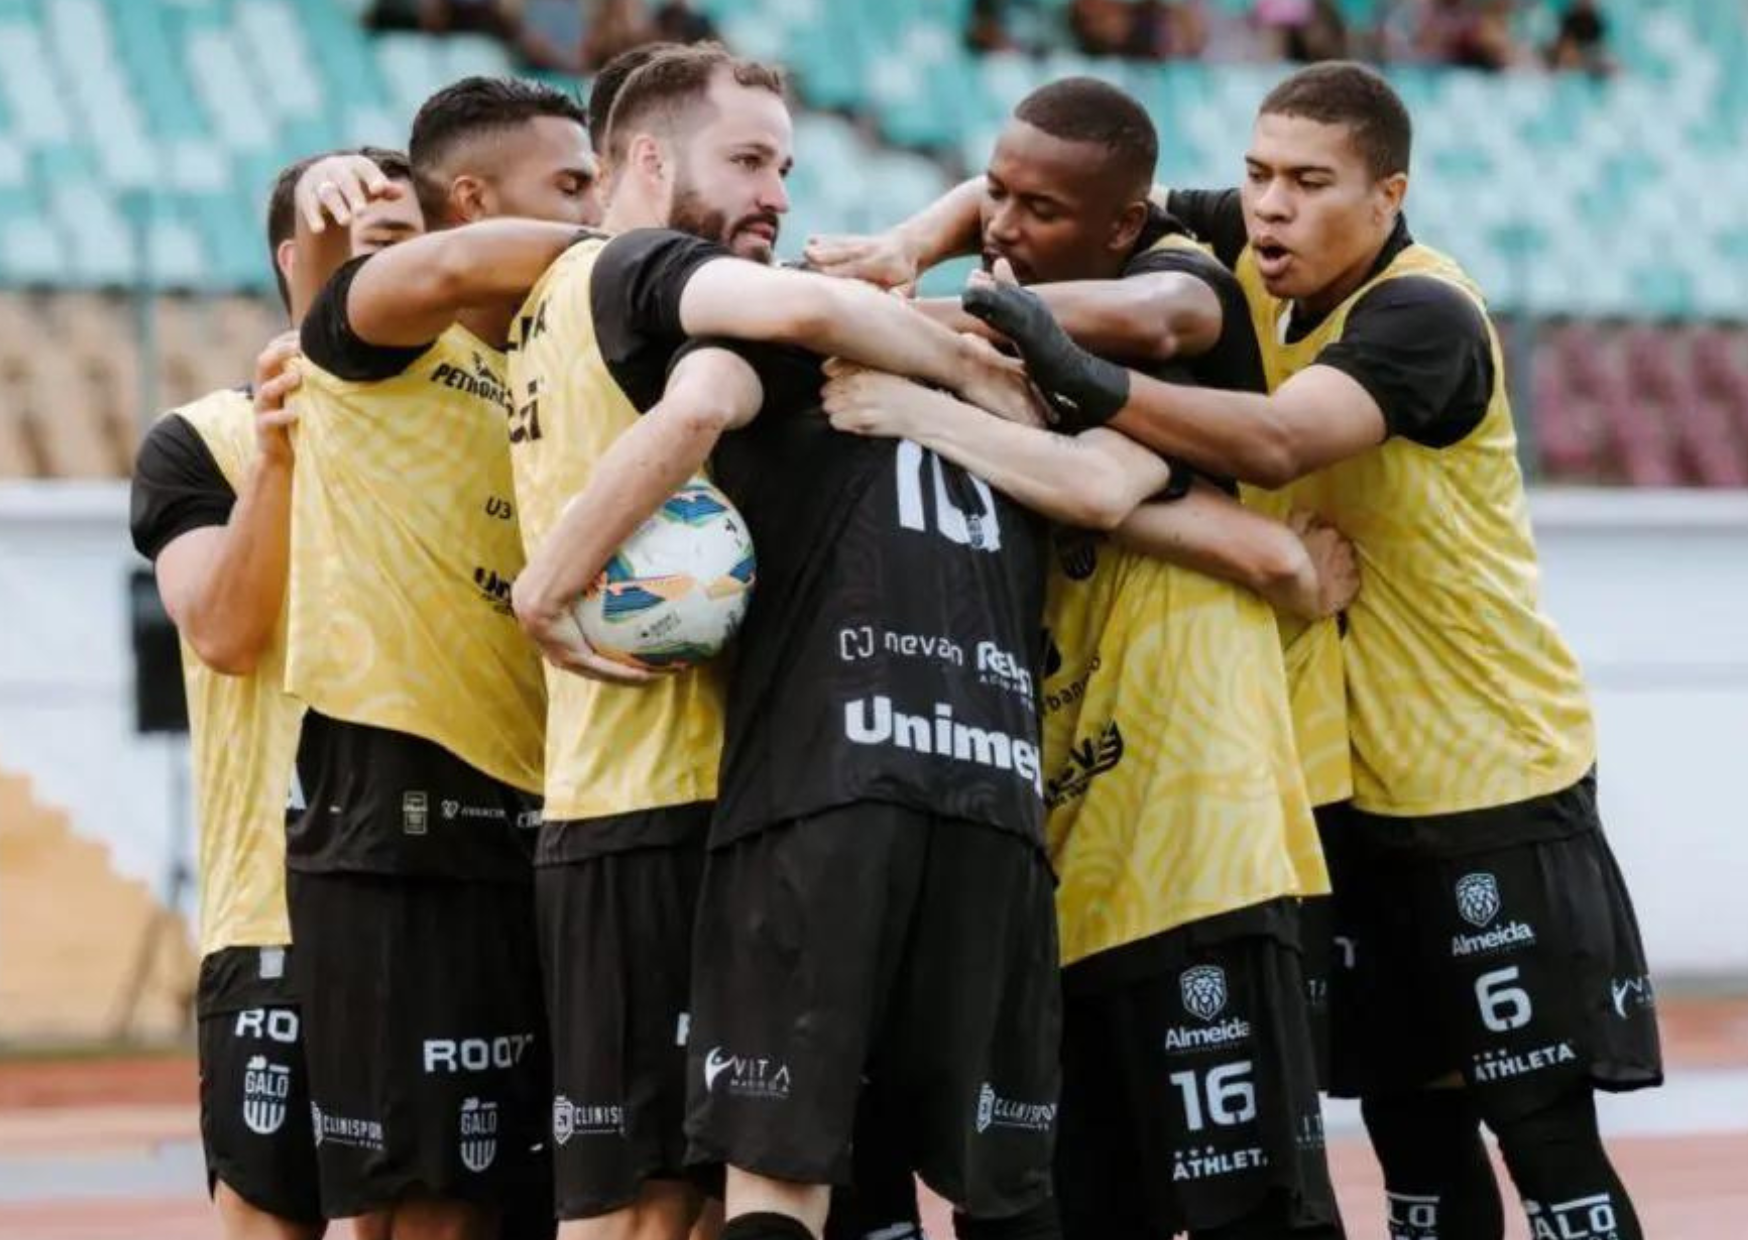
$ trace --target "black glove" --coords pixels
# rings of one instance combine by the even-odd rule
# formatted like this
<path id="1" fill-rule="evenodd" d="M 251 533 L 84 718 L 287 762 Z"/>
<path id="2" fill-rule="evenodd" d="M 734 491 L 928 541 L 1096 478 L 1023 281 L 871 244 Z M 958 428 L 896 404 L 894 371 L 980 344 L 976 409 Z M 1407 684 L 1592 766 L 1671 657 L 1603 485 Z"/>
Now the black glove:
<path id="1" fill-rule="evenodd" d="M 962 296 L 962 308 L 1010 340 L 1023 358 L 1030 376 L 1045 395 L 1056 418 L 1057 428 L 1071 434 L 1108 423 L 1129 400 L 1130 380 L 1128 370 L 1097 357 L 1078 346 L 1059 325 L 1042 299 L 1028 290 L 1009 285 L 969 287 Z"/>

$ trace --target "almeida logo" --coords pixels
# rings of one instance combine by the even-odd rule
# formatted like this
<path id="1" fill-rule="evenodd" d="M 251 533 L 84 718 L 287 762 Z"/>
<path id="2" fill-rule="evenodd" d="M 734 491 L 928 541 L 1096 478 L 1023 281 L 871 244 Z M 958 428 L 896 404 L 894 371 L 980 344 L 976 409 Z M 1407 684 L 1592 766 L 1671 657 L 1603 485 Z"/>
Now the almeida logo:
<path id="1" fill-rule="evenodd" d="M 1164 1040 L 1167 1051 L 1195 1050 L 1224 1047 L 1248 1039 L 1252 1031 L 1248 1021 L 1238 1014 L 1217 1020 L 1227 1009 L 1230 997 L 1225 971 L 1218 965 L 1198 965 L 1185 970 L 1180 976 L 1180 994 L 1185 1011 L 1203 1022 L 1200 1026 L 1181 1025 L 1167 1029 Z"/>
<path id="2" fill-rule="evenodd" d="M 1502 900 L 1496 876 L 1488 872 L 1473 872 L 1460 878 L 1455 885 L 1454 891 L 1457 910 L 1462 919 L 1483 932 L 1471 935 L 1457 934 L 1452 937 L 1452 957 L 1490 954 L 1535 942 L 1535 935 L 1530 925 L 1514 920 L 1502 925 L 1492 925 L 1502 909 Z"/>
<path id="3" fill-rule="evenodd" d="M 1501 905 L 1497 881 L 1493 873 L 1475 872 L 1460 878 L 1454 888 L 1459 913 L 1467 921 L 1478 928 L 1485 927 L 1498 915 Z"/>
<path id="4" fill-rule="evenodd" d="M 1180 976 L 1180 988 L 1184 1006 L 1187 1011 L 1205 1021 L 1210 1021 L 1225 1008 L 1227 1000 L 1226 978 L 1223 969 L 1218 966 L 1206 965 L 1189 968 Z"/>

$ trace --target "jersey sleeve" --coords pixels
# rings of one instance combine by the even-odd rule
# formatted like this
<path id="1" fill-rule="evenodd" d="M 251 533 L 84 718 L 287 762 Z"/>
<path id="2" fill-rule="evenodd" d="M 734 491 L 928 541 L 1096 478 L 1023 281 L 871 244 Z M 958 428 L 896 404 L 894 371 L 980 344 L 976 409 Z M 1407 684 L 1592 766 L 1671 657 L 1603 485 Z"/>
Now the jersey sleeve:
<path id="1" fill-rule="evenodd" d="M 174 413 L 159 420 L 148 433 L 136 458 L 130 494 L 130 530 L 133 544 L 140 554 L 152 561 L 176 538 L 195 529 L 227 524 L 237 497 L 202 437 L 186 419 Z"/>
<path id="2" fill-rule="evenodd" d="M 610 367 L 628 365 L 655 343 L 665 341 L 670 350 L 684 337 L 680 313 L 681 299 L 688 281 L 704 263 L 730 254 L 722 245 L 669 229 L 642 229 L 623 234 L 607 244 L 594 265 L 589 288 L 590 306 L 601 354 Z"/>
<path id="3" fill-rule="evenodd" d="M 1135 257 L 1124 271 L 1125 278 L 1159 272 L 1171 272 L 1191 276 L 1209 286 L 1221 306 L 1221 329 L 1218 339 L 1205 353 L 1193 358 L 1182 359 L 1192 380 L 1202 385 L 1230 390 L 1261 392 L 1266 390 L 1264 372 L 1246 298 L 1236 277 L 1215 258 L 1199 250 L 1169 247 L 1146 252 Z"/>
<path id="4" fill-rule="evenodd" d="M 702 349 L 721 349 L 737 355 L 751 367 L 759 379 L 763 390 L 761 414 L 812 408 L 817 405 L 824 378 L 818 356 L 795 346 L 720 337 L 696 337 L 688 340 L 675 352 L 669 367 L 669 374 L 684 356 Z"/>
<path id="5" fill-rule="evenodd" d="M 337 270 L 312 303 L 300 330 L 300 345 L 307 359 L 336 377 L 351 382 L 375 382 L 401 374 L 430 347 L 430 343 L 415 347 L 383 346 L 360 339 L 350 323 L 348 308 L 349 291 L 359 271 L 372 256 L 366 255 L 348 261 Z"/>
<path id="6" fill-rule="evenodd" d="M 1229 267 L 1233 266 L 1248 242 L 1239 190 L 1232 188 L 1221 190 L 1171 190 L 1167 197 L 1167 211 L 1185 224 L 1198 238 L 1212 246 L 1219 261 Z"/>
<path id="7" fill-rule="evenodd" d="M 1383 413 L 1389 433 L 1435 449 L 1457 444 L 1479 425 L 1490 403 L 1495 377 L 1491 341 L 1481 309 L 1467 296 L 1443 280 L 1422 276 L 1407 276 L 1385 282 L 1363 296 L 1350 312 L 1342 338 L 1323 349 L 1315 363 L 1333 367 L 1352 377 L 1371 395 Z"/>

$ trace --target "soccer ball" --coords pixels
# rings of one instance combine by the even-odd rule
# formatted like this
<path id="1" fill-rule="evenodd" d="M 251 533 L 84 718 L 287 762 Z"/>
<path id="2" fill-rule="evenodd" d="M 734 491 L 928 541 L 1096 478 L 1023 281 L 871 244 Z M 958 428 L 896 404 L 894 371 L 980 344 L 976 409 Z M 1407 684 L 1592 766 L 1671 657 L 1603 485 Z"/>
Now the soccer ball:
<path id="1" fill-rule="evenodd" d="M 692 480 L 667 500 L 608 561 L 601 579 L 577 604 L 577 618 L 587 640 L 602 655 L 630 665 L 651 668 L 688 667 L 713 657 L 728 643 L 746 613 L 755 574 L 754 550 L 743 518 L 720 490 L 702 478 Z"/>

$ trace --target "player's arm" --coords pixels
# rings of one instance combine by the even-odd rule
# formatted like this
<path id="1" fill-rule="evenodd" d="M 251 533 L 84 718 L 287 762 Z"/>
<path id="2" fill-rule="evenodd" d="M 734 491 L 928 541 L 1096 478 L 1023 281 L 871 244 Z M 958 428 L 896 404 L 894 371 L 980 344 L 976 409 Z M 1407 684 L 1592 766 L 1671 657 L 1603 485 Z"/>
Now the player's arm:
<path id="1" fill-rule="evenodd" d="M 1306 513 L 1296 511 L 1286 525 L 1248 508 L 1218 489 L 1200 480 L 1178 501 L 1142 503 L 1115 528 L 1112 535 L 1119 544 L 1146 555 L 1247 588 L 1279 610 L 1311 621 L 1336 614 L 1350 604 L 1359 589 L 1358 561 L 1352 544 L 1335 529 Z"/>
<path id="2" fill-rule="evenodd" d="M 1008 417 L 1027 420 L 1033 416 L 1030 390 L 1021 371 L 982 345 L 930 321 L 902 302 L 861 282 L 769 267 L 736 258 L 720 257 L 699 265 L 685 282 L 678 304 L 680 325 L 686 334 L 778 343 L 800 347 L 828 357 L 841 357 L 875 369 L 908 375 L 959 392 L 972 402 Z"/>
<path id="3" fill-rule="evenodd" d="M 852 433 L 912 440 L 969 470 L 1025 506 L 1066 524 L 1114 532 L 1118 541 L 1145 554 L 1248 588 L 1276 607 L 1310 619 L 1330 615 L 1350 603 L 1358 581 L 1352 546 L 1334 530 L 1301 513 L 1286 525 L 1248 509 L 1212 486 L 1199 482 L 1178 501 L 1146 503 L 1172 480 L 1169 464 L 1125 435 L 1098 428 L 1074 437 L 1006 422 L 955 398 L 903 379 L 834 362 L 823 400 L 835 428 Z"/>
<path id="4" fill-rule="evenodd" d="M 287 276 L 292 322 L 299 322 L 323 286 L 352 255 L 350 230 L 354 219 L 378 200 L 395 198 L 412 192 L 411 186 L 390 180 L 372 160 L 360 154 L 335 154 L 315 161 L 300 177 L 294 189 L 295 232 L 293 237 L 294 255 Z"/>
<path id="5" fill-rule="evenodd" d="M 1040 299 L 1017 286 L 985 284 L 966 290 L 965 307 L 1006 336 L 1025 358 L 1029 372 L 1070 424 L 1082 428 L 1108 424 L 1163 454 L 1187 460 L 1209 471 L 1267 487 L 1278 487 L 1306 473 L 1376 446 L 1385 439 L 1386 425 L 1379 406 L 1358 382 L 1334 368 L 1312 365 L 1270 395 L 1169 384 L 1095 356 L 1069 338 Z"/>
<path id="6" fill-rule="evenodd" d="M 864 280 L 887 288 L 911 288 L 923 272 L 948 259 L 979 252 L 982 201 L 987 187 L 982 175 L 966 180 L 917 213 L 883 232 L 863 235 L 835 235 L 809 238 L 803 254 L 809 265 L 825 274 Z M 1231 267 L 1246 239 L 1238 190 L 1172 190 L 1156 184 L 1149 196 L 1152 203 L 1181 220 L 1198 238 L 1212 245 L 1221 261 Z"/>
<path id="7" fill-rule="evenodd" d="M 1206 280 L 1184 270 L 1153 270 L 1106 280 L 1071 281 L 1029 285 L 1028 289 L 1042 300 L 1063 330 L 1077 343 L 1094 354 L 1142 362 L 1163 361 L 1205 353 L 1220 341 L 1226 315 L 1220 298 Z M 950 330 L 999 336 L 986 322 L 966 311 L 958 297 L 919 300 L 917 308 Z M 1006 268 L 1005 259 L 995 264 L 999 273 Z"/>
<path id="8" fill-rule="evenodd" d="M 614 551 L 685 482 L 701 473 L 721 434 L 752 421 L 763 401 L 763 387 L 755 370 L 735 352 L 705 345 L 686 352 L 672 368 L 662 398 L 616 441 L 594 466 L 587 484 L 571 501 L 513 584 L 512 603 L 519 621 L 554 665 L 579 674 L 620 683 L 645 683 L 654 675 L 601 657 L 590 648 L 571 612 L 577 599 L 596 582 Z"/>
<path id="9" fill-rule="evenodd" d="M 260 452 L 235 496 L 203 444 L 188 425 L 168 418 L 155 428 L 136 466 L 132 503 L 135 544 L 152 561 L 165 609 L 202 662 L 221 674 L 244 675 L 254 670 L 274 635 L 283 601 L 289 554 L 292 451 L 287 430 L 293 417 L 283 404 L 300 379 L 293 363 L 297 338 L 289 333 L 275 340 L 257 361 L 255 407 Z"/>
<path id="10" fill-rule="evenodd" d="M 1352 306 L 1342 338 L 1326 347 L 1313 364 L 1267 395 L 1186 387 L 1159 381 L 1095 357 L 1069 339 L 1040 300 L 1018 287 L 987 284 L 966 291 L 966 307 L 999 328 L 1025 357 L 1030 373 L 1062 415 L 1078 426 L 1109 425 L 1164 453 L 1254 484 L 1273 488 L 1376 446 L 1393 434 L 1431 448 L 1449 447 L 1465 438 L 1487 413 L 1495 378 L 1490 330 L 1478 305 L 1452 284 L 1432 277 L 1406 277 L 1386 282 Z"/>
<path id="11" fill-rule="evenodd" d="M 949 394 L 896 376 L 834 361 L 826 367 L 830 376 L 822 400 L 835 428 L 864 436 L 910 439 L 963 467 L 1034 511 L 1074 526 L 1107 530 L 1116 528 L 1144 499 L 1161 491 L 1171 481 L 1171 468 L 1157 455 L 1120 434 L 1100 429 L 1073 437 L 1000 419 Z"/>
<path id="12" fill-rule="evenodd" d="M 985 191 L 985 178 L 978 176 L 966 180 L 906 220 L 879 234 L 810 237 L 803 252 L 807 262 L 823 274 L 862 280 L 887 288 L 911 288 L 922 273 L 950 258 L 978 252 L 981 204 Z"/>
<path id="13" fill-rule="evenodd" d="M 372 255 L 359 266 L 346 293 L 345 313 L 353 334 L 366 345 L 393 348 L 423 347 L 442 334 L 462 311 L 475 306 L 502 304 L 520 299 L 564 250 L 578 239 L 578 228 L 569 225 L 522 219 L 493 219 L 426 234 Z"/>

